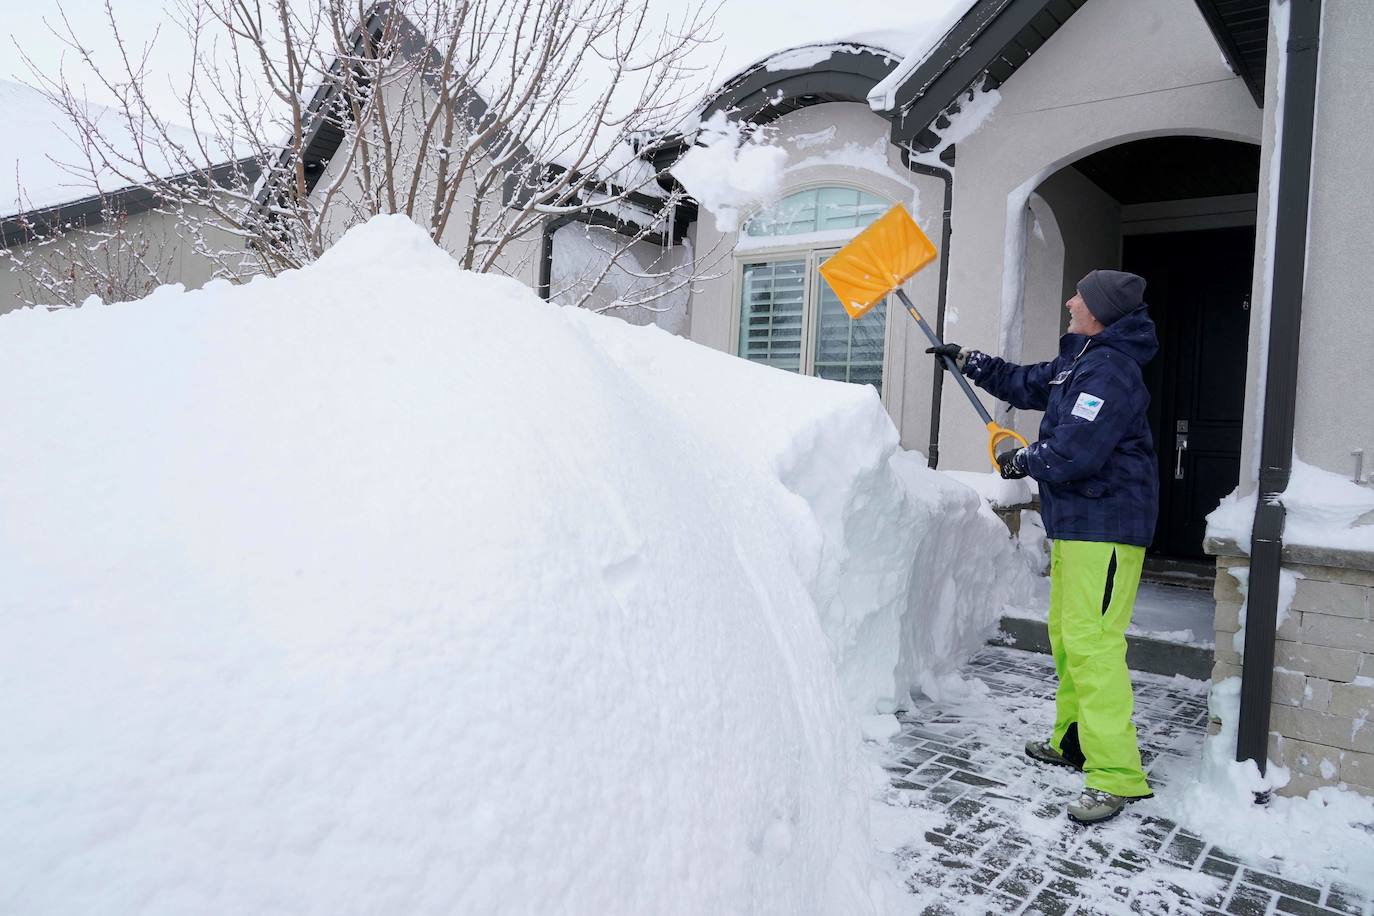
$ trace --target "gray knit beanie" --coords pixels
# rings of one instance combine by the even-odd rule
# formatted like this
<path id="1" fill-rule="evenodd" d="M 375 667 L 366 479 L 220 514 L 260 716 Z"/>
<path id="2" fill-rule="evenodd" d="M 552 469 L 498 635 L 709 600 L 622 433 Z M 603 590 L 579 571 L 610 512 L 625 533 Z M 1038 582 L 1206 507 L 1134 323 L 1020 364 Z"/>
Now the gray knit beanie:
<path id="1" fill-rule="evenodd" d="M 1106 327 L 1142 306 L 1146 281 L 1141 277 L 1131 273 L 1113 270 L 1100 269 L 1089 272 L 1077 285 L 1077 289 L 1092 315 Z"/>

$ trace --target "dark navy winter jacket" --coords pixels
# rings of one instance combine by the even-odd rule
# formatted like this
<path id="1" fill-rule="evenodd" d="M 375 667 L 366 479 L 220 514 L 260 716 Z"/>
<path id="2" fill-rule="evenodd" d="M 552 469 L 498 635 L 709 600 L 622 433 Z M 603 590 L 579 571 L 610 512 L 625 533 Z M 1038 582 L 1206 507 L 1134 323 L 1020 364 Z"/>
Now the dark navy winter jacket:
<path id="1" fill-rule="evenodd" d="M 1140 371 L 1159 350 L 1155 327 L 1144 307 L 1117 320 L 1095 336 L 1063 335 L 1057 360 L 1022 367 L 991 356 L 969 359 L 964 371 L 977 385 L 1016 408 L 1044 410 L 1039 439 L 1029 446 L 1026 456 L 1029 473 L 1038 483 L 1046 532 L 1051 538 L 1148 546 L 1153 539 L 1158 507 L 1158 467 L 1147 416 L 1149 396 Z"/>

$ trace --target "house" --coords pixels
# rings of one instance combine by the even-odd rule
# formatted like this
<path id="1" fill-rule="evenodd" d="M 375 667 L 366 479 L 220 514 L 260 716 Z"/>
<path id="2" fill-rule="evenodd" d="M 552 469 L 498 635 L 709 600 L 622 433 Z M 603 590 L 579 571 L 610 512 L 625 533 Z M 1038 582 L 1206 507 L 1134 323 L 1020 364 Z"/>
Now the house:
<path id="1" fill-rule="evenodd" d="M 268 118 L 252 101 L 181 128 L 141 110 L 106 109 L 85 101 L 59 77 L 39 77 L 45 91 L 0 83 L 0 99 L 19 100 L 35 135 L 0 142 L 0 162 L 18 174 L 18 196 L 0 212 L 0 312 L 25 304 L 76 305 L 93 293 L 109 301 L 139 298 L 160 281 L 198 286 L 214 276 L 240 280 L 306 265 L 350 228 L 378 212 L 403 212 L 430 230 L 434 240 L 470 268 L 509 275 L 551 297 L 677 328 L 685 322 L 690 247 L 680 244 L 696 209 L 645 161 L 655 140 L 635 128 L 634 115 L 651 119 L 680 56 L 694 48 L 695 30 L 660 43 L 651 67 L 639 62 L 642 80 L 659 79 L 636 89 L 642 109 L 596 116 L 585 108 L 618 103 L 617 82 L 608 80 L 607 97 L 581 97 L 567 85 L 595 31 L 571 24 L 566 41 L 537 47 L 545 57 L 503 83 L 506 64 L 485 49 L 478 63 L 467 61 L 455 34 L 445 44 L 447 58 L 411 19 L 409 4 L 384 0 L 370 5 L 336 51 L 296 71 L 290 88 L 273 84 L 269 98 L 302 98 L 306 104 Z M 485 9 L 448 25 L 455 31 L 479 27 L 476 18 L 508 14 Z M 582 103 L 573 127 L 562 108 L 565 97 Z M 207 164 L 206 158 L 226 148 L 234 155 L 223 163 Z M 534 15 L 559 20 L 567 11 L 540 8 Z M 635 308 L 646 294 L 657 299 L 653 311 Z M 281 72 L 265 64 L 269 84 Z M 234 50 L 257 60 L 258 48 Z M 511 46 L 516 60 L 532 51 Z"/>
<path id="2" fill-rule="evenodd" d="M 685 204 L 665 217 L 650 199 L 543 225 L 542 233 L 513 247 L 501 269 L 549 295 L 577 284 L 576 267 L 599 256 L 593 233 L 633 240 L 640 263 L 698 264 L 668 313 L 651 319 L 708 346 L 785 369 L 876 386 L 905 444 L 945 470 L 986 470 L 985 431 L 923 351 L 928 344 L 911 321 L 882 307 L 851 323 L 816 271 L 826 257 L 894 203 L 906 204 L 939 248 L 939 260 L 909 280 L 908 291 L 945 338 L 1024 362 L 1050 359 L 1067 317 L 1061 305 L 1089 268 L 1117 267 L 1142 273 L 1163 349 L 1147 371 L 1162 493 L 1155 561 L 1216 569 L 1216 680 L 1241 677 L 1240 757 L 1291 768 L 1290 794 L 1338 781 L 1374 795 L 1374 551 L 1357 542 L 1284 540 L 1285 491 L 1297 457 L 1331 474 L 1349 474 L 1352 450 L 1374 448 L 1374 390 L 1357 375 L 1374 345 L 1374 327 L 1363 314 L 1374 277 L 1362 156 L 1374 129 L 1374 65 L 1364 50 L 1374 38 L 1374 6 L 1352 0 L 966 0 L 953 24 L 912 55 L 872 37 L 779 50 L 729 78 L 708 96 L 700 116 L 765 128 L 764 142 L 788 154 L 779 187 L 731 226 Z M 348 185 L 341 134 L 321 119 L 307 146 L 312 188 Z M 1207 515 L 1232 491 L 1256 505 L 1237 537 L 1207 537 Z M 593 286 L 587 304 L 604 308 L 633 297 L 635 270 Z M 666 137 L 637 151 L 658 168 L 671 167 L 689 141 Z M 1038 415 L 999 407 L 999 420 L 1034 438 Z M 1249 566 L 1247 627 L 1241 639 L 1239 580 L 1228 571 Z M 440 239 L 456 251 L 465 239 Z"/>
<path id="3" fill-rule="evenodd" d="M 1374 344 L 1374 325 L 1363 315 L 1374 268 L 1360 249 L 1371 236 L 1360 156 L 1374 128 L 1367 95 L 1374 69 L 1363 49 L 1374 37 L 1374 7 L 1345 0 L 977 0 L 933 48 L 897 64 L 881 47 L 850 45 L 767 59 L 721 86 L 705 111 L 764 126 L 789 156 L 783 188 L 731 234 L 701 219 L 693 237 L 699 251 L 721 243 L 734 251 L 732 268 L 700 286 L 689 307 L 691 339 L 787 369 L 876 385 L 906 444 L 945 469 L 986 470 L 986 433 L 954 385 L 942 386 L 914 322 L 878 311 L 851 324 L 816 271 L 817 265 L 889 205 L 905 202 L 940 250 L 940 260 L 909 280 L 908 291 L 947 339 L 1026 363 L 1053 358 L 1075 282 L 1093 266 L 1126 269 L 1143 275 L 1163 348 L 1147 371 L 1161 486 L 1160 523 L 1151 554 L 1161 562 L 1216 563 L 1216 680 L 1242 677 L 1238 756 L 1264 765 L 1265 755 L 1293 771 L 1287 794 L 1338 781 L 1374 794 L 1374 551 L 1353 548 L 1369 540 L 1337 530 L 1330 541 L 1284 543 L 1283 500 L 1294 460 L 1350 477 L 1352 450 L 1374 447 L 1374 392 L 1351 375 Z M 1261 507 L 1239 539 L 1207 538 L 1207 515 L 1233 490 Z M 1241 593 L 1228 570 L 1249 567 L 1249 626 L 1239 640 Z M 999 419 L 1034 439 L 1039 415 L 1002 408 Z M 1297 573 L 1290 606 L 1280 606 L 1279 578 Z"/>

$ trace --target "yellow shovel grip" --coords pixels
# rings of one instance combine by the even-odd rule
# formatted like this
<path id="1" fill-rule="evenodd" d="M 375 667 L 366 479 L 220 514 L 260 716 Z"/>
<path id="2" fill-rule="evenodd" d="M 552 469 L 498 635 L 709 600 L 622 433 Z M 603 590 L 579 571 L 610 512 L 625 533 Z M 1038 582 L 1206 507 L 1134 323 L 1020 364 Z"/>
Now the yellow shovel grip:
<path id="1" fill-rule="evenodd" d="M 987 427 L 989 434 L 988 454 L 993 468 L 998 470 L 997 447 L 1008 439 L 1019 443 L 1021 447 L 1027 447 L 1029 444 L 1026 439 L 1014 430 L 1001 426 L 995 422 L 988 422 Z"/>

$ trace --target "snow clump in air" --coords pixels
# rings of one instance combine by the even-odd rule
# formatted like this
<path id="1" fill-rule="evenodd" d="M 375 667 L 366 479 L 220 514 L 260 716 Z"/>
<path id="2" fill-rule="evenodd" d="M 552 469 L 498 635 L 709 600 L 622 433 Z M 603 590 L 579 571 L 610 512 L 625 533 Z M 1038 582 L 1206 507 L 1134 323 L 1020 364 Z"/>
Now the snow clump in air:
<path id="1" fill-rule="evenodd" d="M 8 751 L 0 757 L 0 911 L 159 913 L 875 913 L 880 906 L 860 736 L 888 733 L 874 717 L 905 705 L 910 688 L 945 683 L 988 635 L 1006 602 L 1026 599 L 1032 580 L 1013 543 L 976 494 L 904 452 L 873 388 L 789 375 L 620 321 L 545 303 L 515 280 L 464 272 L 405 217 L 383 216 L 353 230 L 311 267 L 240 286 L 165 287 L 135 304 L 11 312 L 0 319 L 6 473 L 0 480 L 0 710 Z"/>
<path id="2" fill-rule="evenodd" d="M 762 130 L 746 134 L 740 122 L 729 120 L 724 111 L 717 111 L 701 125 L 696 142 L 671 170 L 673 174 L 701 206 L 712 213 L 717 231 L 724 233 L 737 231 L 742 214 L 776 196 L 781 188 L 787 156 L 786 149 L 765 142 Z"/>

